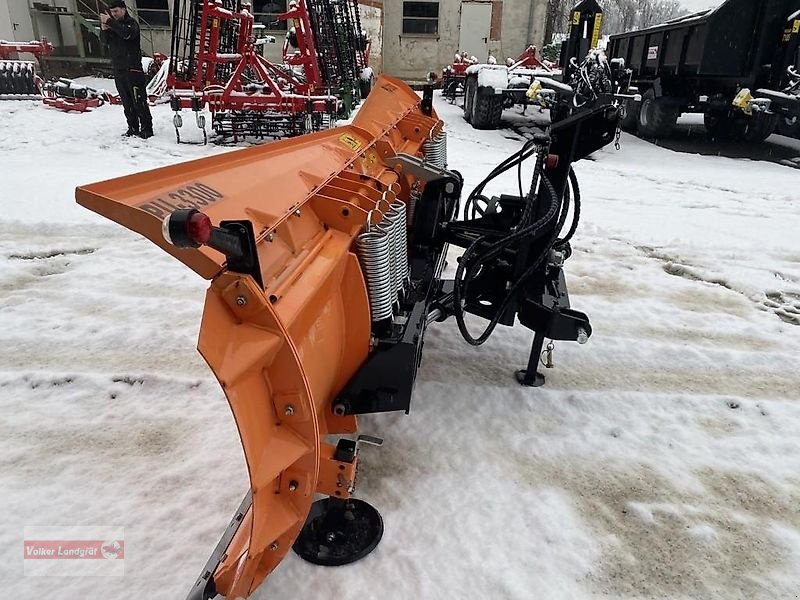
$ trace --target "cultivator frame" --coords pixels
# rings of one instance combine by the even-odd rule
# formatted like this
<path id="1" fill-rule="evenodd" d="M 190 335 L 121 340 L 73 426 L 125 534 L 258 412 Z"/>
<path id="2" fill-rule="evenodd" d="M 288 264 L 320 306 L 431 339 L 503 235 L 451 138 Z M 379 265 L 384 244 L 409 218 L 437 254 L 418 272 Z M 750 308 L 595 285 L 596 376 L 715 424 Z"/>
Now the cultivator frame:
<path id="1" fill-rule="evenodd" d="M 254 33 L 254 19 L 248 3 L 241 0 L 176 0 L 173 9 L 172 57 L 167 83 L 175 116 L 173 121 L 178 141 L 183 120 L 179 113 L 184 108 L 198 113 L 206 105 L 212 116 L 212 129 L 223 139 L 286 137 L 317 131 L 334 123 L 337 115 L 347 116 L 363 94 L 358 82 L 368 60 L 369 42 L 362 34 L 357 1 L 297 0 L 278 18 L 292 24 L 284 46 L 284 65 L 276 66 L 258 53 Z M 196 113 L 195 120 L 207 141 L 205 117 Z"/>
<path id="2" fill-rule="evenodd" d="M 206 141 L 205 118 L 198 113 L 206 105 L 211 113 L 213 130 L 223 139 L 232 138 L 234 142 L 246 137 L 262 138 L 302 134 L 317 130 L 325 124 L 331 124 L 338 109 L 338 99 L 328 94 L 315 94 L 311 87 L 290 70 L 274 65 L 257 52 L 254 31 L 254 18 L 247 3 L 240 0 L 184 0 L 174 2 L 171 57 L 167 86 L 171 91 L 171 105 L 175 113 L 173 121 L 178 141 L 183 120 L 179 113 L 183 109 L 194 110 L 196 122 Z"/>
<path id="3" fill-rule="evenodd" d="M 312 91 L 316 89 L 334 90 L 337 96 L 343 100 L 342 113 L 347 116 L 359 99 L 368 95 L 371 85 L 365 89 L 361 84 L 362 74 L 369 64 L 370 39 L 362 29 L 357 0 L 291 0 L 288 11 L 278 16 L 278 20 L 287 22 L 287 33 L 283 48 L 283 60 L 285 64 L 301 68 L 306 82 Z"/>
<path id="4" fill-rule="evenodd" d="M 467 221 L 457 221 L 463 179 L 446 167 L 444 125 L 432 108 L 432 87 L 421 99 L 402 82 L 383 75 L 351 125 L 81 187 L 76 190 L 77 202 L 143 235 L 210 281 L 198 347 L 226 393 L 242 440 L 251 487 L 190 594 L 189 600 L 248 597 L 293 546 L 302 557 L 322 565 L 356 561 L 374 548 L 383 532 L 379 514 L 366 503 L 353 499 L 360 443 L 381 441 L 357 435 L 356 414 L 408 410 L 427 326 L 454 316 L 466 340 L 480 345 L 497 324 L 512 325 L 516 319 L 536 332 L 527 367 L 516 374 L 523 385 L 540 385 L 544 379 L 536 370 L 544 338 L 586 342 L 592 331 L 587 316 L 570 308 L 562 269 L 578 217 L 564 238 L 559 237 L 571 201 L 580 202 L 576 183 L 568 194 L 572 163 L 614 140 L 617 110 L 609 105 L 570 117 L 528 143 L 466 198 Z M 536 164 L 530 190 L 525 196 L 484 197 L 481 191 L 490 178 L 533 156 Z M 466 248 L 454 281 L 441 278 L 449 243 Z M 463 320 L 466 311 L 491 320 L 481 337 L 472 339 Z M 316 492 L 330 497 L 312 504 Z"/>

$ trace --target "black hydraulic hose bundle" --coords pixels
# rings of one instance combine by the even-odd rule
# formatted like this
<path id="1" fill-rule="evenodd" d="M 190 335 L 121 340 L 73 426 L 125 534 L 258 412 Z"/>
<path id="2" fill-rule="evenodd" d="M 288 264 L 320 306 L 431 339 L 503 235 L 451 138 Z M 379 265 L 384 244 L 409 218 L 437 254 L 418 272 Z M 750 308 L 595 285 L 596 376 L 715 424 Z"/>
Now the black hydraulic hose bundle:
<path id="1" fill-rule="evenodd" d="M 561 231 L 565 222 L 569 207 L 570 193 L 571 188 L 574 208 L 573 209 L 573 220 L 569 230 L 565 236 L 556 240 L 553 247 L 560 248 L 564 248 L 575 234 L 579 223 L 580 218 L 581 200 L 579 184 L 574 169 L 570 166 L 569 177 L 569 185 L 565 190 L 565 204 L 562 213 L 562 219 L 559 223 L 557 231 Z"/>
<path id="2" fill-rule="evenodd" d="M 516 166 L 518 170 L 518 181 L 521 193 L 521 164 L 535 153 L 537 158 L 530 190 L 525 199 L 525 207 L 518 226 L 509 234 L 491 243 L 486 235 L 479 236 L 466 250 L 460 259 L 455 276 L 453 299 L 455 318 L 462 337 L 472 345 L 481 345 L 490 337 L 521 285 L 538 270 L 553 248 L 564 249 L 577 229 L 580 216 L 580 191 L 574 170 L 570 168 L 568 182 L 563 198 L 558 198 L 554 187 L 543 171 L 544 154 L 534 141 L 528 141 L 519 151 L 502 162 L 470 193 L 465 204 L 464 217 L 476 217 L 478 200 L 489 202 L 482 193 L 488 183 L 501 174 Z M 542 251 L 508 289 L 504 298 L 485 330 L 477 338 L 471 335 L 465 323 L 464 301 L 470 281 L 480 273 L 482 266 L 496 259 L 511 245 L 524 238 L 535 240 L 542 237 L 546 231 L 552 231 Z M 536 201 L 548 201 L 547 212 L 535 222 L 530 222 Z M 563 239 L 558 237 L 566 222 L 571 198 L 574 206 L 572 224 Z M 558 221 L 553 228 L 548 227 L 556 217 Z"/>

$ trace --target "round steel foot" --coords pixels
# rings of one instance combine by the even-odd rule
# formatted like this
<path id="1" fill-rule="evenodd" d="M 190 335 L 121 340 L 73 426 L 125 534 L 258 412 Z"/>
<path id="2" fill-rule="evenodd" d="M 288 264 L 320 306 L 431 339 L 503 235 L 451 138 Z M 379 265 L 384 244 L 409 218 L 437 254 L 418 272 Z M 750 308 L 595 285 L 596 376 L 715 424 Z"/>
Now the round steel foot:
<path id="1" fill-rule="evenodd" d="M 383 534 L 383 522 L 380 513 L 368 503 L 357 499 L 344 500 L 330 497 L 313 503 L 305 524 L 292 549 L 302 558 L 314 564 L 326 566 L 338 566 L 358 561 L 370 553 L 379 543 Z"/>
<path id="2" fill-rule="evenodd" d="M 532 379 L 528 377 L 528 372 L 526 369 L 522 369 L 515 372 L 516 380 L 522 385 L 532 387 L 538 387 L 544 385 L 545 381 L 545 376 L 537 371 Z"/>

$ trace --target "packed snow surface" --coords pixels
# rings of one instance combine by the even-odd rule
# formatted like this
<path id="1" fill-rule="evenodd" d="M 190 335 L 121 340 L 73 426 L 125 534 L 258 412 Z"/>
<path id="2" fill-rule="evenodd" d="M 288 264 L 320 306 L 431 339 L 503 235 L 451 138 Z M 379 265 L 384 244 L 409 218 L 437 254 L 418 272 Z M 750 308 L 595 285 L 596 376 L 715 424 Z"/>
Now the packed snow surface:
<path id="1" fill-rule="evenodd" d="M 576 166 L 583 194 L 582 220 L 566 270 L 572 305 L 590 315 L 595 330 L 587 346 L 558 342 L 545 388 L 517 386 L 512 373 L 525 364 L 532 334 L 521 326 L 499 329 L 483 348 L 464 344 L 453 322 L 433 325 L 428 331 L 411 413 L 362 417 L 360 430 L 386 438 L 384 447 L 362 449 L 358 495 L 381 509 L 386 531 L 378 549 L 360 563 L 340 568 L 315 567 L 290 554 L 252 598 L 503 599 L 677 598 L 790 599 L 800 587 L 800 215 L 798 171 L 766 162 L 679 154 L 623 134 L 621 151 L 608 147 Z M 75 186 L 221 152 L 228 147 L 176 145 L 168 106 L 154 107 L 155 139 L 120 138 L 125 127 L 121 107 L 105 106 L 89 114 L 67 114 L 24 101 L 3 104 L 0 114 L 0 291 L 0 577 L 7 597 L 78 600 L 99 598 L 184 599 L 249 486 L 237 432 L 222 391 L 195 350 L 206 282 L 148 241 L 74 204 Z M 44 578 L 23 576 L 23 530 L 25 526 L 80 525 L 125 527 L 125 576 L 120 578 Z M 496 164 L 520 148 L 521 140 L 509 131 L 474 131 L 437 95 L 437 108 L 448 125 L 450 166 L 464 174 L 468 191 Z M 487 191 L 515 193 L 517 174 L 509 173 Z"/>

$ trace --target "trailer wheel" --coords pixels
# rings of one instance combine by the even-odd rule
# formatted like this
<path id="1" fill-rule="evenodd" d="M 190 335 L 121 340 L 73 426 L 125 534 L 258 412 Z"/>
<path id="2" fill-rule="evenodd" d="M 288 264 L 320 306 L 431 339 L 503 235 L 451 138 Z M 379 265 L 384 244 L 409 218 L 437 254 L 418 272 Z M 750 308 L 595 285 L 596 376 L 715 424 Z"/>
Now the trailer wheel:
<path id="1" fill-rule="evenodd" d="M 472 116 L 474 100 L 474 97 L 477 91 L 477 79 L 474 75 L 466 78 L 464 85 L 465 92 L 464 97 L 464 119 L 468 122 L 472 123 Z"/>
<path id="2" fill-rule="evenodd" d="M 479 129 L 496 129 L 499 127 L 503 110 L 503 94 L 486 93 L 482 94 L 478 92 L 476 84 L 472 104 L 472 117 L 471 122 L 474 128 Z"/>
<path id="3" fill-rule="evenodd" d="M 620 104 L 620 127 L 626 131 L 636 131 L 639 116 L 638 112 L 639 110 L 639 106 L 635 100 L 631 99 L 627 99 Z"/>
<path id="4" fill-rule="evenodd" d="M 665 98 L 657 98 L 652 90 L 648 90 L 643 97 L 640 109 L 637 116 L 637 129 L 639 134 L 645 137 L 659 138 L 668 137 L 674 129 L 680 110 L 678 106 L 671 103 Z"/>

